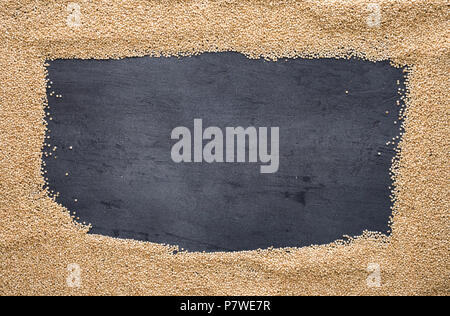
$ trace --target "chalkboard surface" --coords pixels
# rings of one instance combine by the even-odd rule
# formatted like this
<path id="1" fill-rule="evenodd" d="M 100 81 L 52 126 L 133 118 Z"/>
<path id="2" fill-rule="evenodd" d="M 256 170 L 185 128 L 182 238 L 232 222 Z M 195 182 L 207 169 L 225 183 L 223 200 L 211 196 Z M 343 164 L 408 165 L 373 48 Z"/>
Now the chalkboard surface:
<path id="1" fill-rule="evenodd" d="M 398 134 L 397 80 L 402 79 L 402 70 L 391 67 L 388 62 L 373 63 L 365 61 L 325 59 L 315 60 L 291 59 L 274 62 L 248 59 L 239 53 L 208 53 L 197 56 L 178 58 L 132 58 L 121 60 L 59 60 L 50 62 L 49 77 L 53 84 L 49 92 L 51 148 L 57 148 L 45 162 L 51 189 L 60 193 L 57 201 L 94 226 L 91 233 L 176 245 L 192 251 L 230 251 L 329 243 L 345 235 L 359 235 L 365 230 L 387 232 L 390 213 L 389 169 L 394 152 L 386 143 Z M 257 134 L 245 138 L 245 147 L 239 147 L 237 136 L 234 148 L 227 145 L 227 128 L 253 127 Z M 201 140 L 208 127 L 215 127 L 216 137 L 224 136 L 209 153 L 216 155 L 214 162 L 208 162 L 203 150 L 212 138 Z M 267 132 L 267 153 L 273 153 L 270 164 L 258 150 L 264 146 L 263 132 L 265 127 Z M 263 172 L 261 167 L 270 165 L 269 172 Z M 184 148 L 175 147 L 183 139 Z M 187 132 L 181 137 L 176 130 Z M 64 97 L 56 98 L 52 91 Z M 252 150 L 255 155 L 250 163 Z"/>

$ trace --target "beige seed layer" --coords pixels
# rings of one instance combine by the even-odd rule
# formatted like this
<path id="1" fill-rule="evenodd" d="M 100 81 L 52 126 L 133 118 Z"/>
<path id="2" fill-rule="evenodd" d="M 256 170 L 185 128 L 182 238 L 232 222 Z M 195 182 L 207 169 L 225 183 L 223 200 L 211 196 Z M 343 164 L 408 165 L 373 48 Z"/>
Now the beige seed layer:
<path id="1" fill-rule="evenodd" d="M 164 295 L 243 295 L 304 295 L 399 294 L 448 295 L 450 287 L 449 222 L 449 99 L 449 21 L 448 0 L 393 1 L 387 0 L 271 0 L 202 0 L 159 0 L 61 1 L 3 0 L 0 9 L 0 146 L 0 294 L 41 295 L 141 295 L 145 294 Z M 208 51 L 231 51 L 241 52 L 252 58 L 326 57 L 347 58 L 357 56 L 373 61 L 390 59 L 394 65 L 409 65 L 406 92 L 403 127 L 405 131 L 398 145 L 399 155 L 391 167 L 396 184 L 393 188 L 394 211 L 391 238 L 369 232 L 348 241 L 324 246 L 287 249 L 272 249 L 248 252 L 208 254 L 183 252 L 172 255 L 174 247 L 85 234 L 90 228 L 74 221 L 75 216 L 53 201 L 43 189 L 46 180 L 42 173 L 42 153 L 52 149 L 44 147 L 45 140 L 46 92 L 48 84 L 45 60 L 60 58 L 121 58 L 129 56 L 190 55 Z M 368 263 L 377 263 L 381 266 L 382 288 L 369 288 L 366 284 Z M 68 2 L 79 2 L 82 26 L 72 28 L 67 25 Z M 379 2 L 381 9 L 381 27 L 368 27 L 368 3 Z M 68 264 L 78 264 L 81 269 L 81 288 L 72 288 L 67 286 Z"/>

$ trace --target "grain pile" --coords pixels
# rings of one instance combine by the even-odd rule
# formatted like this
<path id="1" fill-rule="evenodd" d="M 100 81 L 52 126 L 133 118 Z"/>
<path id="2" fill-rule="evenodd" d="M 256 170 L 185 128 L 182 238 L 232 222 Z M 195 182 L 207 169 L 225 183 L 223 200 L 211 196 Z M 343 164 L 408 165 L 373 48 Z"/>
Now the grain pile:
<path id="1" fill-rule="evenodd" d="M 450 170 L 448 165 L 449 145 L 449 29 L 448 2 L 444 0 L 391 1 L 385 0 L 272 0 L 201 0 L 157 0 L 63 1 L 3 0 L 0 9 L 0 187 L 0 294 L 61 295 L 160 295 L 220 295 L 278 295 L 305 294 L 338 295 L 367 294 L 372 295 L 431 294 L 448 295 L 450 288 L 449 223 L 449 200 Z M 326 57 L 347 58 L 355 56 L 374 61 L 390 59 L 396 66 L 408 66 L 404 134 L 397 147 L 400 152 L 391 169 L 394 177 L 392 235 L 388 237 L 368 232 L 359 237 L 325 246 L 296 249 L 272 249 L 248 252 L 211 254 L 176 252 L 174 247 L 86 234 L 89 228 L 76 222 L 64 208 L 53 201 L 43 189 L 45 181 L 41 168 L 45 133 L 46 79 L 46 60 L 61 58 L 121 58 L 129 56 L 187 55 L 231 50 L 241 52 L 252 58 Z M 381 287 L 369 287 L 367 281 L 369 264 L 380 265 Z M 67 22 L 74 9 L 67 11 L 69 2 L 78 2 L 81 13 L 78 27 Z"/>

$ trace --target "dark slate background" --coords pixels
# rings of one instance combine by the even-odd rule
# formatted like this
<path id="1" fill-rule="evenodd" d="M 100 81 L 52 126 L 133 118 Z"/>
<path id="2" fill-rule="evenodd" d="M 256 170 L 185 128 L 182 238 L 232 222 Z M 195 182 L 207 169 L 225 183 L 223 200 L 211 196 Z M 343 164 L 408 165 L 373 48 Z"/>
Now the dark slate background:
<path id="1" fill-rule="evenodd" d="M 282 60 L 275 62 L 248 59 L 237 53 L 207 54 L 193 57 L 179 58 L 133 58 L 121 60 L 59 60 L 50 62 L 49 77 L 54 86 L 47 92 L 55 91 L 64 98 L 49 96 L 51 145 L 59 147 L 50 159 L 46 159 L 50 188 L 61 194 L 57 201 L 93 225 L 92 233 L 177 245 L 193 251 L 230 251 L 329 243 L 345 235 L 359 235 L 365 230 L 387 232 L 390 207 L 388 187 L 391 183 L 389 169 L 394 152 L 385 143 L 398 134 L 398 125 L 394 125 L 398 110 L 397 80 L 402 80 L 402 70 L 391 67 L 388 62 L 373 63 L 359 60 Z M 173 164 L 170 155 L 174 142 L 170 138 L 172 128 L 184 125 L 193 131 L 193 118 L 203 118 L 203 126 L 280 127 L 280 169 L 275 175 L 259 173 L 260 164 L 212 164 Z"/>

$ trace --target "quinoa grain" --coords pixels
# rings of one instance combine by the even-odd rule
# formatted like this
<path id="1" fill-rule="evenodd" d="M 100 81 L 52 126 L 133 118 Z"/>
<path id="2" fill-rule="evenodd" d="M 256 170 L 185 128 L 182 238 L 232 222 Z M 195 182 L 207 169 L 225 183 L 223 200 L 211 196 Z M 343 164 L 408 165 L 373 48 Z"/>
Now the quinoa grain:
<path id="1" fill-rule="evenodd" d="M 297 0 L 249 1 L 229 0 L 166 0 L 59 1 L 3 0 L 0 9 L 0 67 L 0 270 L 0 295 L 290 295 L 448 295 L 450 291 L 449 221 L 450 179 L 448 162 L 449 144 L 449 79 L 448 2 L 443 0 L 392 1 L 379 0 L 381 23 L 368 25 L 368 5 L 374 0 Z M 195 55 L 204 52 L 222 52 L 233 50 L 252 58 L 275 60 L 282 58 L 362 58 L 373 62 L 387 60 L 397 67 L 405 67 L 406 89 L 398 88 L 403 109 L 399 121 L 404 133 L 397 146 L 398 154 L 391 167 L 393 212 L 390 222 L 392 235 L 369 232 L 327 245 L 230 253 L 189 253 L 172 246 L 86 234 L 91 227 L 75 220 L 68 210 L 55 202 L 47 188 L 48 180 L 42 174 L 43 145 L 46 133 L 45 110 L 47 103 L 47 60 L 62 58 L 84 58 L 113 59 L 142 56 L 158 57 Z M 81 24 L 76 27 L 67 24 L 67 4 L 78 1 L 82 9 Z M 82 287 L 76 288 L 67 287 L 68 266 L 74 264 L 81 268 Z M 381 287 L 367 287 L 368 268 L 373 262 L 381 267 Z"/>

